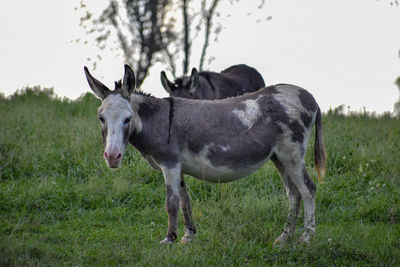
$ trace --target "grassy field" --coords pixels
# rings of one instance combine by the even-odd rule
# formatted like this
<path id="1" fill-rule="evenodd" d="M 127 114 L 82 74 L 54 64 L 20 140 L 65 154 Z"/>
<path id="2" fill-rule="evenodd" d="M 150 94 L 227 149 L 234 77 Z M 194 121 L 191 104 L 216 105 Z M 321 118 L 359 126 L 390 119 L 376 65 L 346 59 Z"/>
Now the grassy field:
<path id="1" fill-rule="evenodd" d="M 231 265 L 353 265 L 400 266 L 400 120 L 384 116 L 378 118 L 364 114 L 344 116 L 337 110 L 324 115 L 323 122 L 325 141 L 329 159 L 327 176 L 323 185 L 318 185 L 316 207 L 317 233 L 309 246 L 296 243 L 301 233 L 299 228 L 294 240 L 282 247 L 273 247 L 273 241 L 280 234 L 286 220 L 288 202 L 278 174 L 270 162 L 250 177 L 228 184 L 209 184 L 187 177 L 198 234 L 193 244 L 162 246 L 158 243 L 165 235 L 167 224 L 167 215 L 165 209 L 165 189 L 162 175 L 150 168 L 132 146 L 128 149 L 121 168 L 115 171 L 109 170 L 102 158 L 101 136 L 96 114 L 99 101 L 89 94 L 74 102 L 55 98 L 50 90 L 35 89 L 23 91 L 7 100 L 0 96 L 0 266 L 83 266 L 106 265 L 172 266 Z M 306 159 L 308 168 L 316 182 L 310 148 Z M 183 219 L 180 214 L 179 236 L 183 236 Z"/>

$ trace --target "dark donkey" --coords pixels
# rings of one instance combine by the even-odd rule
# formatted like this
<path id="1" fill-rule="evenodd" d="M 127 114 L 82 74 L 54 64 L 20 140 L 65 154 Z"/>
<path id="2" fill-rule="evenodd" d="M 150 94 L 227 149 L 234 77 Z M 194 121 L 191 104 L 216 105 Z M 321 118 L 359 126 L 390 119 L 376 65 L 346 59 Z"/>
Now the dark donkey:
<path id="1" fill-rule="evenodd" d="M 299 213 L 301 198 L 304 202 L 304 232 L 299 240 L 307 243 L 315 232 L 315 221 L 314 217 L 316 186 L 309 176 L 304 163 L 304 157 L 308 140 L 314 124 L 316 125 L 315 148 L 314 154 L 316 167 L 319 178 L 324 176 L 326 159 L 322 136 L 321 112 L 312 95 L 305 90 L 296 86 L 284 84 L 266 87 L 256 92 L 222 100 L 196 100 L 180 98 L 156 98 L 135 90 L 135 77 L 131 68 L 126 64 L 123 82 L 116 83 L 116 88 L 112 91 L 90 75 L 85 66 L 85 73 L 90 86 L 96 95 L 103 100 L 98 112 L 103 136 L 104 156 L 109 167 L 116 168 L 120 165 L 128 141 L 137 149 L 153 168 L 162 171 L 165 180 L 167 193 L 166 204 L 168 216 L 168 229 L 165 239 L 160 242 L 164 244 L 172 243 L 177 237 L 177 222 L 178 208 L 181 208 L 185 221 L 185 233 L 181 241 L 186 242 L 191 240 L 196 232 L 192 217 L 190 200 L 182 174 L 187 174 L 204 181 L 215 182 L 229 182 L 249 175 L 259 169 L 270 158 L 279 171 L 289 199 L 289 219 L 282 233 L 274 242 L 283 242 L 294 234 L 297 218 Z"/>
<path id="2" fill-rule="evenodd" d="M 254 92 L 265 86 L 264 80 L 259 72 L 255 69 L 244 64 L 232 66 L 224 70 L 219 73 L 207 71 L 199 72 L 194 68 L 192 70 L 191 76 L 178 78 L 173 82 L 169 81 L 166 76 L 165 71 L 161 72 L 161 83 L 170 96 L 177 97 L 197 99 L 225 99 L 223 98 L 238 96 L 248 92 Z"/>

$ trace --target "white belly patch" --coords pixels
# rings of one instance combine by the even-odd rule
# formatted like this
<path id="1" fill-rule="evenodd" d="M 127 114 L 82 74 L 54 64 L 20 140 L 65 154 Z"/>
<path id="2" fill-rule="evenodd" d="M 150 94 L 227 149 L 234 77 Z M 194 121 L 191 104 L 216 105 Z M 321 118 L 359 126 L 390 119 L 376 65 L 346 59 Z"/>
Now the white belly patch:
<path id="1" fill-rule="evenodd" d="M 193 153 L 187 149 L 183 150 L 182 156 L 183 158 L 182 168 L 183 172 L 201 180 L 211 182 L 219 183 L 230 182 L 249 175 L 253 173 L 259 169 L 267 160 L 267 159 L 261 162 L 244 167 L 233 168 L 228 166 L 214 166 L 211 162 L 207 157 L 209 147 L 214 144 L 206 145 L 199 153 Z"/>

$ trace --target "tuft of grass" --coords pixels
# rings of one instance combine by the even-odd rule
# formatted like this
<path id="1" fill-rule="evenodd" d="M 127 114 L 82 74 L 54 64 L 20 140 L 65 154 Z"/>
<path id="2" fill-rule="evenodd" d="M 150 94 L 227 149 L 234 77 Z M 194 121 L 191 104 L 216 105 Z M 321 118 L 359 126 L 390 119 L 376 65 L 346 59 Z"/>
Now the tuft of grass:
<path id="1" fill-rule="evenodd" d="M 367 114 L 351 114 L 345 117 L 339 108 L 323 116 L 323 126 L 328 158 L 327 177 L 322 185 L 317 184 L 316 214 L 317 232 L 310 245 L 296 243 L 301 234 L 302 212 L 295 238 L 283 246 L 275 247 L 272 243 L 280 233 L 286 221 L 288 202 L 279 175 L 270 162 L 250 177 L 227 184 L 208 184 L 186 176 L 186 180 L 192 200 L 194 219 L 199 232 L 193 244 L 161 246 L 157 242 L 163 238 L 167 227 L 167 215 L 165 209 L 165 189 L 162 174 L 151 169 L 132 147 L 127 148 L 122 167 L 115 171 L 109 170 L 102 158 L 101 135 L 95 113 L 100 102 L 90 93 L 75 101 L 57 98 L 51 89 L 36 88 L 25 89 L 8 98 L 0 96 L 0 266 L 41 265 L 65 265 L 82 266 L 105 265 L 201 265 L 374 265 L 400 266 L 400 166 L 397 160 L 400 156 L 400 120 L 386 115 L 380 117 Z M 312 139 L 306 157 L 307 168 L 314 177 L 312 154 Z M 183 218 L 179 216 L 179 236 L 183 235 Z"/>

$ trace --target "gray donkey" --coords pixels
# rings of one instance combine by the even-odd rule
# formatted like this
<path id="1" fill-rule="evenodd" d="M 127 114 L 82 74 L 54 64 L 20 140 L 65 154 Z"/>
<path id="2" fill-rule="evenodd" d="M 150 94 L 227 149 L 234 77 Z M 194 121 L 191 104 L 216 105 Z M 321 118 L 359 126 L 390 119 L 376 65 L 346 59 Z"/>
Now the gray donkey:
<path id="1" fill-rule="evenodd" d="M 190 242 L 197 232 L 192 217 L 190 198 L 185 185 L 183 174 L 188 174 L 201 180 L 215 183 L 228 182 L 250 175 L 271 159 L 279 171 L 289 199 L 289 218 L 283 232 L 274 242 L 283 242 L 293 236 L 302 198 L 304 202 L 304 232 L 300 238 L 301 242 L 308 242 L 315 232 L 315 204 L 316 186 L 309 176 L 304 163 L 304 157 L 308 141 L 314 124 L 316 125 L 314 154 L 316 167 L 319 178 L 324 177 L 326 158 L 322 135 L 321 112 L 312 95 L 305 90 L 296 86 L 283 84 L 266 87 L 256 92 L 222 100 L 196 100 L 170 97 L 159 99 L 135 90 L 135 75 L 129 66 L 125 64 L 125 73 L 122 82 L 117 82 L 115 90 L 111 91 L 103 84 L 91 76 L 87 68 L 84 69 L 89 84 L 94 93 L 103 100 L 98 112 L 103 137 L 104 157 L 110 168 L 117 168 L 120 164 L 128 142 L 134 146 L 154 169 L 162 171 L 166 186 L 166 207 L 168 215 L 168 230 L 165 238 L 159 243 L 168 244 L 177 239 L 177 215 L 180 206 L 185 222 L 185 233 L 181 242 Z"/>
<path id="2" fill-rule="evenodd" d="M 169 81 L 164 71 L 161 72 L 161 83 L 170 96 L 177 97 L 197 99 L 220 99 L 242 95 L 245 93 L 256 91 L 265 86 L 264 80 L 259 72 L 255 69 L 244 64 L 232 66 L 224 70 L 219 73 L 207 71 L 199 72 L 194 68 L 192 70 L 191 76 L 178 78 L 173 82 Z"/>

